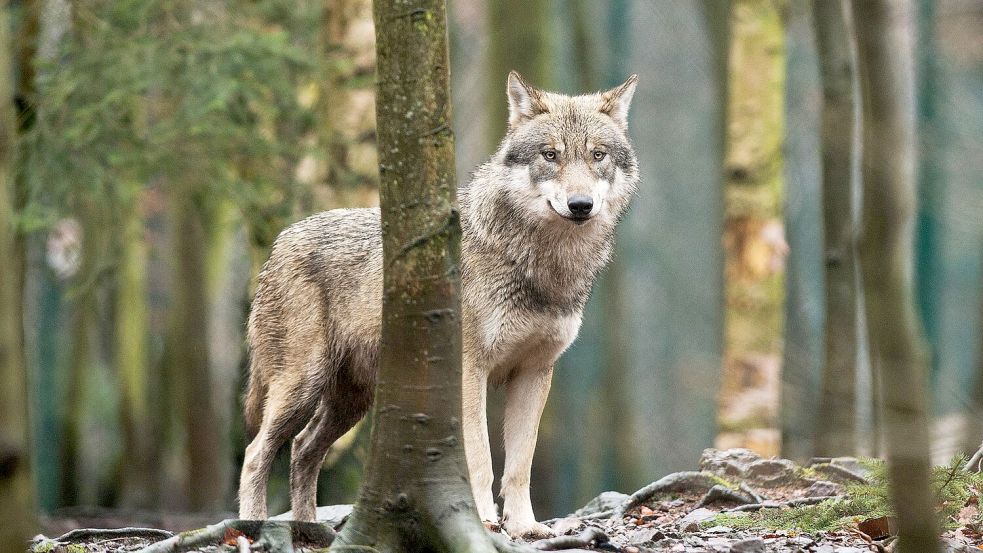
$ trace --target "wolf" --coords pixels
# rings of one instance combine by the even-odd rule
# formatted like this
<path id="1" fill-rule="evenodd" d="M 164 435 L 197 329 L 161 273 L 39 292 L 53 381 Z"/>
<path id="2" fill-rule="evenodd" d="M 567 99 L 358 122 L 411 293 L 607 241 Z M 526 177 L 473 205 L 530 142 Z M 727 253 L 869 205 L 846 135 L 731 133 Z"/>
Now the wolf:
<path id="1" fill-rule="evenodd" d="M 555 361 L 575 339 L 595 279 L 610 258 L 615 230 L 636 192 L 638 177 L 637 159 L 627 134 L 627 116 L 637 81 L 635 74 L 613 90 L 571 97 L 531 87 L 516 71 L 507 76 L 508 131 L 494 154 L 458 192 L 462 231 L 461 252 L 463 358 L 462 427 L 472 490 L 480 518 L 498 522 L 486 414 L 486 395 L 489 383 L 507 388 L 504 421 L 505 466 L 499 492 L 504 501 L 502 527 L 513 537 L 551 536 L 552 529 L 536 521 L 530 502 L 530 474 L 540 418 L 549 392 Z M 276 450 L 291 438 L 290 486 L 293 515 L 297 520 L 314 520 L 318 471 L 331 444 L 360 420 L 371 406 L 379 361 L 383 266 L 379 209 L 338 209 L 317 214 L 290 226 L 279 235 L 259 276 L 248 324 L 250 367 L 244 406 L 247 429 L 254 436 L 246 449 L 239 490 L 240 519 L 265 519 L 267 479 Z"/>

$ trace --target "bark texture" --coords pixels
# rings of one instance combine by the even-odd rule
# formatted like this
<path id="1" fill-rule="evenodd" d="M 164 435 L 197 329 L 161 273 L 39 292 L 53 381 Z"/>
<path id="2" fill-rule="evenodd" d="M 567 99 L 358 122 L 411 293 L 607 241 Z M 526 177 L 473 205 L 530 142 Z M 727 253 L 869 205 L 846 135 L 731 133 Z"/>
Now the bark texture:
<path id="1" fill-rule="evenodd" d="M 816 454 L 820 456 L 856 455 L 856 438 L 855 430 L 858 347 L 858 269 L 856 245 L 857 237 L 855 194 L 859 173 L 859 148 L 857 99 L 855 94 L 856 76 L 856 50 L 848 5 L 841 0 L 812 2 L 823 97 L 821 127 L 823 212 L 825 259 L 825 350 L 822 387 L 819 406 Z"/>
<path id="2" fill-rule="evenodd" d="M 378 72 L 377 101 L 384 267 L 384 285 L 380 371 L 376 391 L 370 456 L 354 513 L 333 546 L 334 550 L 352 550 L 366 546 L 380 552 L 447 551 L 494 551 L 494 547 L 477 516 L 468 481 L 461 426 L 460 226 L 457 208 L 449 86 L 445 0 L 419 0 L 411 3 L 386 0 L 374 3 Z"/>
<path id="3" fill-rule="evenodd" d="M 9 7 L 7 2 L 0 2 L 0 259 L 4 260 L 0 281 L 0 394 L 0 507 L 0 552 L 19 552 L 25 549 L 27 540 L 35 529 L 35 489 L 31 471 L 27 390 L 27 376 L 23 347 L 23 329 L 21 303 L 21 269 L 14 220 L 17 135 L 13 83 L 7 76 L 12 75 L 13 47 L 10 34 Z"/>
<path id="4" fill-rule="evenodd" d="M 939 550 L 934 503 L 929 482 L 929 440 L 927 422 L 927 351 L 915 307 L 913 227 L 916 213 L 916 145 L 912 9 L 904 3 L 891 0 L 865 0 L 852 3 L 852 12 L 855 23 L 863 110 L 863 188 L 862 235 L 859 245 L 872 366 L 879 378 L 892 498 L 898 517 L 900 553 L 926 553 Z"/>

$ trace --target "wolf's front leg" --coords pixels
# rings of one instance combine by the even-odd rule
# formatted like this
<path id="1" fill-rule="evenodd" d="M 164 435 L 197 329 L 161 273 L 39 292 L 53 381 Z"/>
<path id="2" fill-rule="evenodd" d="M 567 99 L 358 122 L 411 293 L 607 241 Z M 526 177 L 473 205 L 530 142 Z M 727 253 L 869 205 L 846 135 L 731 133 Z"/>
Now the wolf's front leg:
<path id="1" fill-rule="evenodd" d="M 550 537 L 554 532 L 548 527 L 537 522 L 533 513 L 529 493 L 531 467 L 537 439 L 539 423 L 551 384 L 552 368 L 544 369 L 528 369 L 517 371 L 508 382 L 504 422 L 504 434 L 506 457 L 501 489 L 501 494 L 504 499 L 503 524 L 506 531 L 511 537 Z"/>
<path id="2" fill-rule="evenodd" d="M 488 435 L 486 402 L 487 392 L 487 372 L 478 364 L 465 359 L 463 370 L 462 395 L 463 402 L 462 406 L 463 428 L 466 458 L 470 475 L 470 481 L 479 516 L 483 521 L 498 522 L 497 507 L 492 493 L 493 473 Z"/>

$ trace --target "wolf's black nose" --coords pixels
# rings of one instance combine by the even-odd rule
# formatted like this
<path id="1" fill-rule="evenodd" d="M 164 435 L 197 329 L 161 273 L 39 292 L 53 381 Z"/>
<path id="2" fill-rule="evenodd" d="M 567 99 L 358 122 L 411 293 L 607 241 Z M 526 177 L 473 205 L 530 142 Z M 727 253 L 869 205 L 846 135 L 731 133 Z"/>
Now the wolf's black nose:
<path id="1" fill-rule="evenodd" d="M 582 195 L 576 195 L 568 198 L 568 207 L 572 215 L 576 218 L 585 218 L 589 216 L 593 206 L 593 201 L 590 196 Z"/>

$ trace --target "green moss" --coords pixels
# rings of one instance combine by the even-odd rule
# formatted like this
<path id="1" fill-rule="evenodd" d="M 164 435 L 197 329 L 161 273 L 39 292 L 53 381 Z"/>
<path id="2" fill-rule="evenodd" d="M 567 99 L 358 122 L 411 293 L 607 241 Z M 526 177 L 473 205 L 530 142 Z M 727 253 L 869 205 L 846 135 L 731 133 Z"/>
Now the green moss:
<path id="1" fill-rule="evenodd" d="M 867 484 L 858 483 L 847 485 L 847 498 L 830 500 L 814 505 L 782 509 L 766 509 L 753 513 L 723 513 L 702 524 L 706 526 L 723 525 L 738 529 L 797 530 L 804 532 L 816 532 L 840 530 L 861 520 L 893 515 L 890 502 L 890 490 L 885 462 L 879 460 L 865 459 L 860 462 L 870 471 Z M 946 529 L 954 529 L 956 516 L 975 490 L 983 489 L 983 475 L 969 472 L 962 469 L 966 459 L 957 456 L 950 464 L 936 467 L 932 471 L 932 482 L 937 498 L 940 525 Z M 803 468 L 798 471 L 799 476 L 810 478 L 821 476 L 809 468 Z"/>
<path id="2" fill-rule="evenodd" d="M 55 546 L 55 542 L 52 540 L 47 540 L 47 539 L 34 545 L 31 549 L 32 553 L 48 553 L 53 550 Z"/>
<path id="3" fill-rule="evenodd" d="M 80 544 L 68 544 L 66 548 L 67 553 L 87 553 L 87 548 Z"/>

